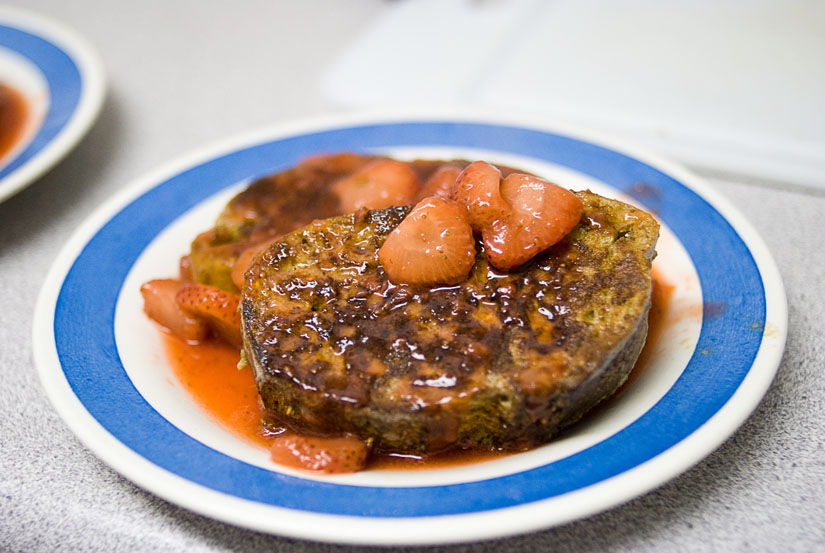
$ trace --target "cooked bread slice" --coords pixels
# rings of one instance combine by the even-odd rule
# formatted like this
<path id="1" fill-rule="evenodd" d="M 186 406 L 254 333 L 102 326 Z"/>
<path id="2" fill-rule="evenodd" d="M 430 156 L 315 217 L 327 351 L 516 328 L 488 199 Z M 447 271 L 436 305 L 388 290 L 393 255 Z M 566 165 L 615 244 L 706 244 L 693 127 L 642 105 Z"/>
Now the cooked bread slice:
<path id="1" fill-rule="evenodd" d="M 375 450 L 426 453 L 450 447 L 520 449 L 544 442 L 614 392 L 627 377 L 645 341 L 651 290 L 650 269 L 659 228 L 653 217 L 635 207 L 588 192 L 576 192 L 585 207 L 581 221 L 566 238 L 513 272 L 501 273 L 488 266 L 482 244 L 470 277 L 458 285 L 429 287 L 398 285 L 390 282 L 375 255 L 388 234 L 409 213 L 409 206 L 362 212 L 319 221 L 288 234 L 257 256 L 245 275 L 241 306 L 245 358 L 251 364 L 264 406 L 292 428 L 318 434 L 353 433 L 372 443 Z"/>

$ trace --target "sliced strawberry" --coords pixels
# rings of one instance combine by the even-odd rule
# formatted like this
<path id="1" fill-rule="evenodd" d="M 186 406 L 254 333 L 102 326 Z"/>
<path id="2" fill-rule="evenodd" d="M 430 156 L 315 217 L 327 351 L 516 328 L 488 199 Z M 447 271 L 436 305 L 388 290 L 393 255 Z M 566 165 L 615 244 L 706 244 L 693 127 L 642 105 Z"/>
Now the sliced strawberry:
<path id="1" fill-rule="evenodd" d="M 582 202 L 570 191 L 533 176 L 513 173 L 509 175 L 501 183 L 501 195 L 513 210 L 506 217 L 482 230 L 487 256 L 493 266 L 501 270 L 509 270 L 524 263 L 542 251 L 555 244 L 568 234 L 579 221 L 582 213 Z"/>
<path id="2" fill-rule="evenodd" d="M 305 157 L 299 164 L 299 166 L 308 167 L 317 167 L 325 171 L 336 173 L 348 173 L 359 169 L 368 163 L 370 158 L 364 155 L 347 152 L 335 153 L 325 153 L 321 152 Z"/>
<path id="3" fill-rule="evenodd" d="M 180 258 L 179 263 L 179 273 L 181 281 L 192 281 L 193 279 L 192 263 L 191 259 L 189 255 L 185 255 Z"/>
<path id="4" fill-rule="evenodd" d="M 274 238 L 272 239 L 258 243 L 244 250 L 238 257 L 231 271 L 231 277 L 232 281 L 239 289 L 243 288 L 245 272 L 251 263 L 254 257 L 260 252 L 266 249 L 272 244 L 280 238 Z"/>
<path id="5" fill-rule="evenodd" d="M 272 460 L 276 463 L 287 466 L 300 469 L 328 473 L 347 473 L 362 470 L 366 464 L 368 448 L 364 441 L 354 437 L 326 438 L 296 435 L 287 433 L 275 438 L 270 448 Z"/>
<path id="6" fill-rule="evenodd" d="M 502 181 L 501 193 L 504 198 L 521 217 L 521 221 L 527 234 L 534 234 L 539 241 L 548 247 L 558 242 L 572 230 L 582 217 L 582 203 L 571 191 L 533 176 L 513 173 Z"/>
<path id="7" fill-rule="evenodd" d="M 187 283 L 182 286 L 175 297 L 176 304 L 189 316 L 203 320 L 215 334 L 229 343 L 238 346 L 242 343 L 240 328 L 241 324 L 239 310 L 239 296 L 212 286 L 195 283 Z"/>
<path id="8" fill-rule="evenodd" d="M 174 279 L 155 279 L 142 284 L 140 291 L 144 301 L 144 312 L 152 319 L 178 337 L 186 341 L 200 341 L 207 337 L 209 329 L 205 322 L 189 315 L 180 308 L 175 300 L 176 295 L 184 285 L 182 281 Z"/>
<path id="9" fill-rule="evenodd" d="M 437 196 L 449 199 L 453 188 L 462 170 L 460 166 L 452 164 L 446 164 L 439 167 L 427 180 L 422 186 L 417 195 L 416 199 L 418 201 L 431 196 Z"/>
<path id="10" fill-rule="evenodd" d="M 501 173 L 497 168 L 483 161 L 476 161 L 467 166 L 459 176 L 452 190 L 451 198 L 466 205 L 469 212 L 470 222 L 473 228 L 480 231 L 494 222 L 507 216 L 510 211 L 510 207 L 501 195 L 500 191 Z"/>
<path id="11" fill-rule="evenodd" d="M 531 175 L 512 173 L 502 180 L 498 169 L 484 162 L 478 161 L 469 165 L 460 176 L 452 192 L 453 198 L 467 205 L 473 229 L 481 233 L 485 246 L 485 252 L 491 264 L 499 270 L 509 270 L 526 262 L 537 254 L 561 240 L 579 221 L 582 211 L 581 202 L 572 192 Z"/>
<path id="12" fill-rule="evenodd" d="M 398 283 L 419 284 L 454 283 L 465 279 L 474 264 L 476 253 L 475 244 L 465 205 L 436 196 L 421 201 L 388 236 L 378 253 L 378 257 L 391 281 Z"/>
<path id="13" fill-rule="evenodd" d="M 382 159 L 372 162 L 349 176 L 335 182 L 332 186 L 334 193 L 338 196 L 341 213 L 352 213 L 361 208 L 380 209 L 398 205 L 407 205 L 413 202 L 419 187 L 419 183 L 417 175 L 409 165 L 398 161 Z"/>

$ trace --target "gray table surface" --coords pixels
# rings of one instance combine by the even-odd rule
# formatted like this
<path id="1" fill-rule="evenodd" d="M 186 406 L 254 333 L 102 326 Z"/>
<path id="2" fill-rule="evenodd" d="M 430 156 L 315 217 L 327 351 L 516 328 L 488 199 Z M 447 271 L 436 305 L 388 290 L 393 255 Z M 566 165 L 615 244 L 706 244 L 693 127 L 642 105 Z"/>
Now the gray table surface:
<path id="1" fill-rule="evenodd" d="M 45 177 L 0 205 L 0 533 L 0 551 L 329 551 L 347 548 L 265 535 L 217 522 L 172 505 L 140 489 L 103 464 L 71 434 L 48 401 L 32 363 L 32 313 L 42 280 L 65 239 L 92 210 L 135 178 L 181 153 L 239 132 L 331 109 L 315 85 L 319 69 L 342 42 L 369 22 L 385 5 L 379 1 L 249 2 L 168 2 L 151 0 L 138 3 L 30 0 L 10 3 L 62 21 L 83 34 L 99 50 L 109 77 L 109 95 L 98 122 L 77 149 Z M 786 351 L 776 379 L 759 407 L 744 425 L 714 453 L 681 476 L 630 503 L 591 518 L 534 534 L 488 542 L 435 548 L 440 551 L 825 551 L 825 379 L 823 373 L 825 338 L 818 325 L 825 322 L 824 192 L 787 183 L 714 175 L 708 180 L 741 210 L 761 234 L 778 263 L 787 290 L 790 320 Z"/>

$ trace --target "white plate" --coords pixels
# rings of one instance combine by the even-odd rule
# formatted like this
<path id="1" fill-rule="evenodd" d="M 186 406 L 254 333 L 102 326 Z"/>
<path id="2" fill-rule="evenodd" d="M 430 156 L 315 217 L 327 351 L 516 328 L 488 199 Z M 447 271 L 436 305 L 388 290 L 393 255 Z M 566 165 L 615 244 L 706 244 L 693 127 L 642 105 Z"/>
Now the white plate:
<path id="1" fill-rule="evenodd" d="M 6 199 L 38 178 L 58 162 L 81 140 L 97 117 L 105 95 L 105 81 L 101 64 L 96 54 L 86 41 L 64 26 L 40 17 L 7 8 L 0 8 L 0 82 L 18 90 L 27 102 L 30 112 L 22 137 L 9 152 L 0 157 L 0 201 Z"/>
<path id="2" fill-rule="evenodd" d="M 65 247 L 47 278 L 36 309 L 34 329 L 35 358 L 44 385 L 56 409 L 79 438 L 104 461 L 137 484 L 177 504 L 218 519 L 262 531 L 328 542 L 384 544 L 418 544 L 468 541 L 532 531 L 590 515 L 629 500 L 680 474 L 720 445 L 752 412 L 772 380 L 783 352 L 787 323 L 784 289 L 769 251 L 741 215 L 706 185 L 677 166 L 621 145 L 577 131 L 470 114 L 387 115 L 376 114 L 305 122 L 223 144 L 174 163 L 146 177 L 92 215 Z M 424 471 L 372 471 L 329 477 L 307 475 L 272 465 L 265 450 L 246 443 L 207 417 L 175 380 L 167 365 L 157 332 L 142 314 L 138 286 L 147 279 L 174 275 L 177 260 L 197 232 L 210 226 L 225 201 L 253 178 L 288 167 L 309 154 L 340 150 L 380 152 L 402 157 L 481 158 L 534 171 L 562 185 L 630 199 L 656 213 L 663 226 L 655 268 L 661 278 L 674 286 L 666 322 L 647 368 L 626 393 L 560 439 L 529 452 L 464 467 Z"/>

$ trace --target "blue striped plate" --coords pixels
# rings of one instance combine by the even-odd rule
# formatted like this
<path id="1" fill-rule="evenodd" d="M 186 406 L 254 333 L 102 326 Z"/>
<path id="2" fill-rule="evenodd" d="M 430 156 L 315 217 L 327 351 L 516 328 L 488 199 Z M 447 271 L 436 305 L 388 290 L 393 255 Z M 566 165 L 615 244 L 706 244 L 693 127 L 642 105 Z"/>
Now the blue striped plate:
<path id="1" fill-rule="evenodd" d="M 37 306 L 34 333 L 36 360 L 46 392 L 67 424 L 92 451 L 119 472 L 151 492 L 204 515 L 254 529 L 313 540 L 347 543 L 414 544 L 469 541 L 532 531 L 587 516 L 629 500 L 682 473 L 722 443 L 754 409 L 771 383 L 783 352 L 787 323 L 784 289 L 771 255 L 747 221 L 717 193 L 680 167 L 615 142 L 577 130 L 485 115 L 432 113 L 372 114 L 322 119 L 284 126 L 212 147 L 149 174 L 91 216 L 68 243 L 47 278 Z M 343 150 L 387 153 L 398 157 L 479 158 L 525 168 L 573 189 L 585 188 L 635 202 L 655 214 L 663 226 L 654 271 L 672 291 L 665 309 L 664 323 L 644 372 L 624 394 L 554 442 L 529 452 L 470 465 L 418 471 L 374 471 L 325 477 L 304 474 L 272 465 L 265 451 L 233 435 L 203 413 L 170 374 L 156 330 L 141 313 L 140 282 L 176 274 L 177 259 L 197 232 L 209 227 L 224 203 L 252 179 L 288 167 L 310 154 Z"/>
<path id="2" fill-rule="evenodd" d="M 25 99 L 29 109 L 29 120 L 21 138 L 12 150 L 0 158 L 0 201 L 6 199 L 38 178 L 59 161 L 81 140 L 97 117 L 105 95 L 105 80 L 101 63 L 92 48 L 84 39 L 62 25 L 44 18 L 9 8 L 0 8 L 0 82 L 17 90 Z"/>

